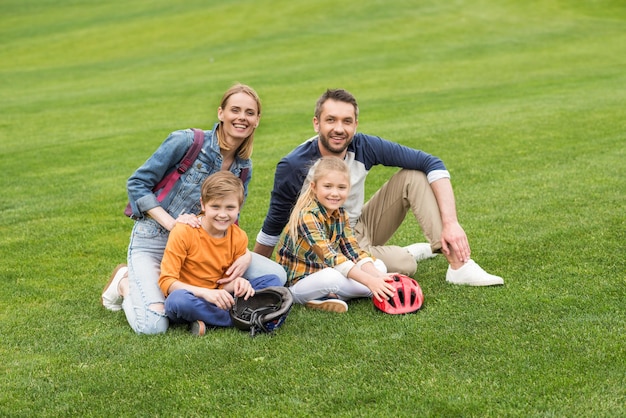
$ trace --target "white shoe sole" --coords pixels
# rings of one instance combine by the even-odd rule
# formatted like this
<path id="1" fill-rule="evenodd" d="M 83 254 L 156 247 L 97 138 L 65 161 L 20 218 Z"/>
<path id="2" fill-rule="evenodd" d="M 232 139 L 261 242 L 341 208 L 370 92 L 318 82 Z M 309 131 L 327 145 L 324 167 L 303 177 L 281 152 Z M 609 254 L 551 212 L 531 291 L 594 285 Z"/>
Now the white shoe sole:
<path id="1" fill-rule="evenodd" d="M 348 307 L 347 303 L 341 300 L 337 299 L 329 299 L 325 300 L 313 300 L 305 303 L 305 306 L 310 309 L 319 310 L 330 312 L 340 313 L 344 313 L 348 311 Z"/>
<path id="2" fill-rule="evenodd" d="M 478 286 L 491 286 L 504 285 L 504 283 L 503 279 L 499 278 L 495 278 L 495 279 L 479 281 L 461 281 L 457 282 L 446 279 L 447 282 L 453 284 L 457 285 Z"/>

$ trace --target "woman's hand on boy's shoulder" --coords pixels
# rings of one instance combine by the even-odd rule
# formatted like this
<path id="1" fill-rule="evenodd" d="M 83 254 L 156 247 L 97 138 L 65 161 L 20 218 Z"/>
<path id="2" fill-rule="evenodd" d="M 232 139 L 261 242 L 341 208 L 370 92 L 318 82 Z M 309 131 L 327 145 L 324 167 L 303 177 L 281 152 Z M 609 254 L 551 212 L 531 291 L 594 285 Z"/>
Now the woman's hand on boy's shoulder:
<path id="1" fill-rule="evenodd" d="M 193 214 L 189 214 L 181 213 L 176 219 L 176 223 L 180 223 L 188 225 L 194 228 L 200 228 L 201 226 L 201 218 Z"/>

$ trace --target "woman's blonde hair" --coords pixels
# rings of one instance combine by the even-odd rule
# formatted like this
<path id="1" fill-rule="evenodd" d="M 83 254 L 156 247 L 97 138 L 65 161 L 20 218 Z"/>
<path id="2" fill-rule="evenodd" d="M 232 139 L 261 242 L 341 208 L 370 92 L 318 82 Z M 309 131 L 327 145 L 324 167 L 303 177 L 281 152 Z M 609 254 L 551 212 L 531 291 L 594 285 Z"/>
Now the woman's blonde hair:
<path id="1" fill-rule="evenodd" d="M 253 99 L 255 100 L 257 107 L 257 116 L 261 116 L 261 102 L 259 97 L 255 90 L 252 87 L 239 83 L 234 85 L 225 92 L 220 103 L 221 109 L 225 109 L 231 96 L 238 93 L 245 93 Z M 237 150 L 237 155 L 243 159 L 250 159 L 253 150 L 254 130 L 251 135 L 247 137 Z M 218 140 L 220 148 L 229 151 L 231 151 L 225 141 L 223 130 L 223 122 L 220 122 L 217 132 Z"/>
<path id="2" fill-rule="evenodd" d="M 344 160 L 333 156 L 321 157 L 312 167 L 311 172 L 312 178 L 310 183 L 305 186 L 302 191 L 292 210 L 287 227 L 287 232 L 295 242 L 298 235 L 298 225 L 301 211 L 315 201 L 316 197 L 311 185 L 316 183 L 330 172 L 338 172 L 344 174 L 347 178 L 350 185 L 350 174 L 348 165 Z"/>

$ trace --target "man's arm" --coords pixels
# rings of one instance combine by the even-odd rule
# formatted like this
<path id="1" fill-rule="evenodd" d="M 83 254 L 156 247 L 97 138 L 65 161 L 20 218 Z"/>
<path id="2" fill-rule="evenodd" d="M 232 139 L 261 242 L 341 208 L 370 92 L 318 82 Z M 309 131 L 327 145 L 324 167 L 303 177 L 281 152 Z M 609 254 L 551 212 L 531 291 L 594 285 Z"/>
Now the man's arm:
<path id="1" fill-rule="evenodd" d="M 320 157 L 316 142 L 309 141 L 297 148 L 277 164 L 274 179 L 274 183 L 271 195 L 269 207 L 262 228 L 258 233 L 253 251 L 265 257 L 270 257 L 288 220 L 292 209 L 298 197 L 312 161 Z"/>
<path id="2" fill-rule="evenodd" d="M 291 209 L 296 201 L 299 190 L 296 183 L 296 172 L 289 162 L 285 158 L 277 164 L 274 179 L 274 183 L 271 195 L 269 206 L 262 228 L 257 235 L 253 251 L 265 257 L 270 258 L 277 243 L 282 230 L 287 223 L 290 215 Z M 301 187 L 302 183 L 298 185 Z"/>
<path id="3" fill-rule="evenodd" d="M 443 225 L 441 240 L 442 246 L 442 251 L 448 260 L 453 269 L 459 268 L 470 259 L 470 246 L 465 232 L 458 221 L 455 200 L 453 190 L 449 178 L 442 178 L 431 183 L 431 187 L 435 195 L 438 204 Z"/>
<path id="4" fill-rule="evenodd" d="M 352 146 L 355 153 L 355 157 L 358 161 L 362 161 L 368 171 L 374 165 L 381 165 L 421 171 L 425 173 L 431 177 L 431 173 L 442 173 L 441 177 L 449 177 L 443 161 L 439 158 L 423 151 L 415 149 L 378 137 L 360 133 L 355 135 Z"/>
<path id="5" fill-rule="evenodd" d="M 255 245 L 253 251 L 258 254 L 259 254 L 268 258 L 270 258 L 275 247 L 275 246 L 264 245 L 257 242 L 255 242 Z"/>

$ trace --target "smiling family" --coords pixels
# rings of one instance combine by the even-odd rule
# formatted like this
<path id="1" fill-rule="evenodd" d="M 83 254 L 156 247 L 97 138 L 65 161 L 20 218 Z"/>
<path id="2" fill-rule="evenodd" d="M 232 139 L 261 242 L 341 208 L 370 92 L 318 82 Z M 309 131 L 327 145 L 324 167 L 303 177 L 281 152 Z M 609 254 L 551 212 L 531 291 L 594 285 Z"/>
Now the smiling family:
<path id="1" fill-rule="evenodd" d="M 288 286 L 295 301 L 310 308 L 336 312 L 347 312 L 346 300 L 364 297 L 383 299 L 393 296 L 394 287 L 386 280 L 392 272 L 414 276 L 419 261 L 443 253 L 449 264 L 445 277 L 452 284 L 479 286 L 502 285 L 504 279 L 488 273 L 471 259 L 468 239 L 457 218 L 455 200 L 448 171 L 441 160 L 423 151 L 412 149 L 378 137 L 357 132 L 359 109 L 355 98 L 345 90 L 326 90 L 317 102 L 313 122 L 315 136 L 298 146 L 277 164 L 269 208 L 252 252 L 248 250 L 248 236 L 237 224 L 240 209 L 247 196 L 252 172 L 251 157 L 255 132 L 261 118 L 261 100 L 250 86 L 236 84 L 225 93 L 217 110 L 218 121 L 211 130 L 205 131 L 201 152 L 188 170 L 180 176 L 167 196 L 157 198 L 154 187 L 177 166 L 193 142 L 193 130 L 174 131 L 128 180 L 127 186 L 134 222 L 129 244 L 127 263 L 116 267 L 102 293 L 102 304 L 111 311 L 124 310 L 129 325 L 138 334 L 164 333 L 170 324 L 189 324 L 193 333 L 202 335 L 207 327 L 227 327 L 233 325 L 228 313 L 236 296 L 247 298 L 257 290 L 270 286 Z M 386 245 L 411 210 L 429 243 L 415 243 L 404 247 Z M 365 203 L 365 180 L 369 170 L 378 164 L 400 169 Z M 270 259 L 278 243 L 276 263 Z"/>

